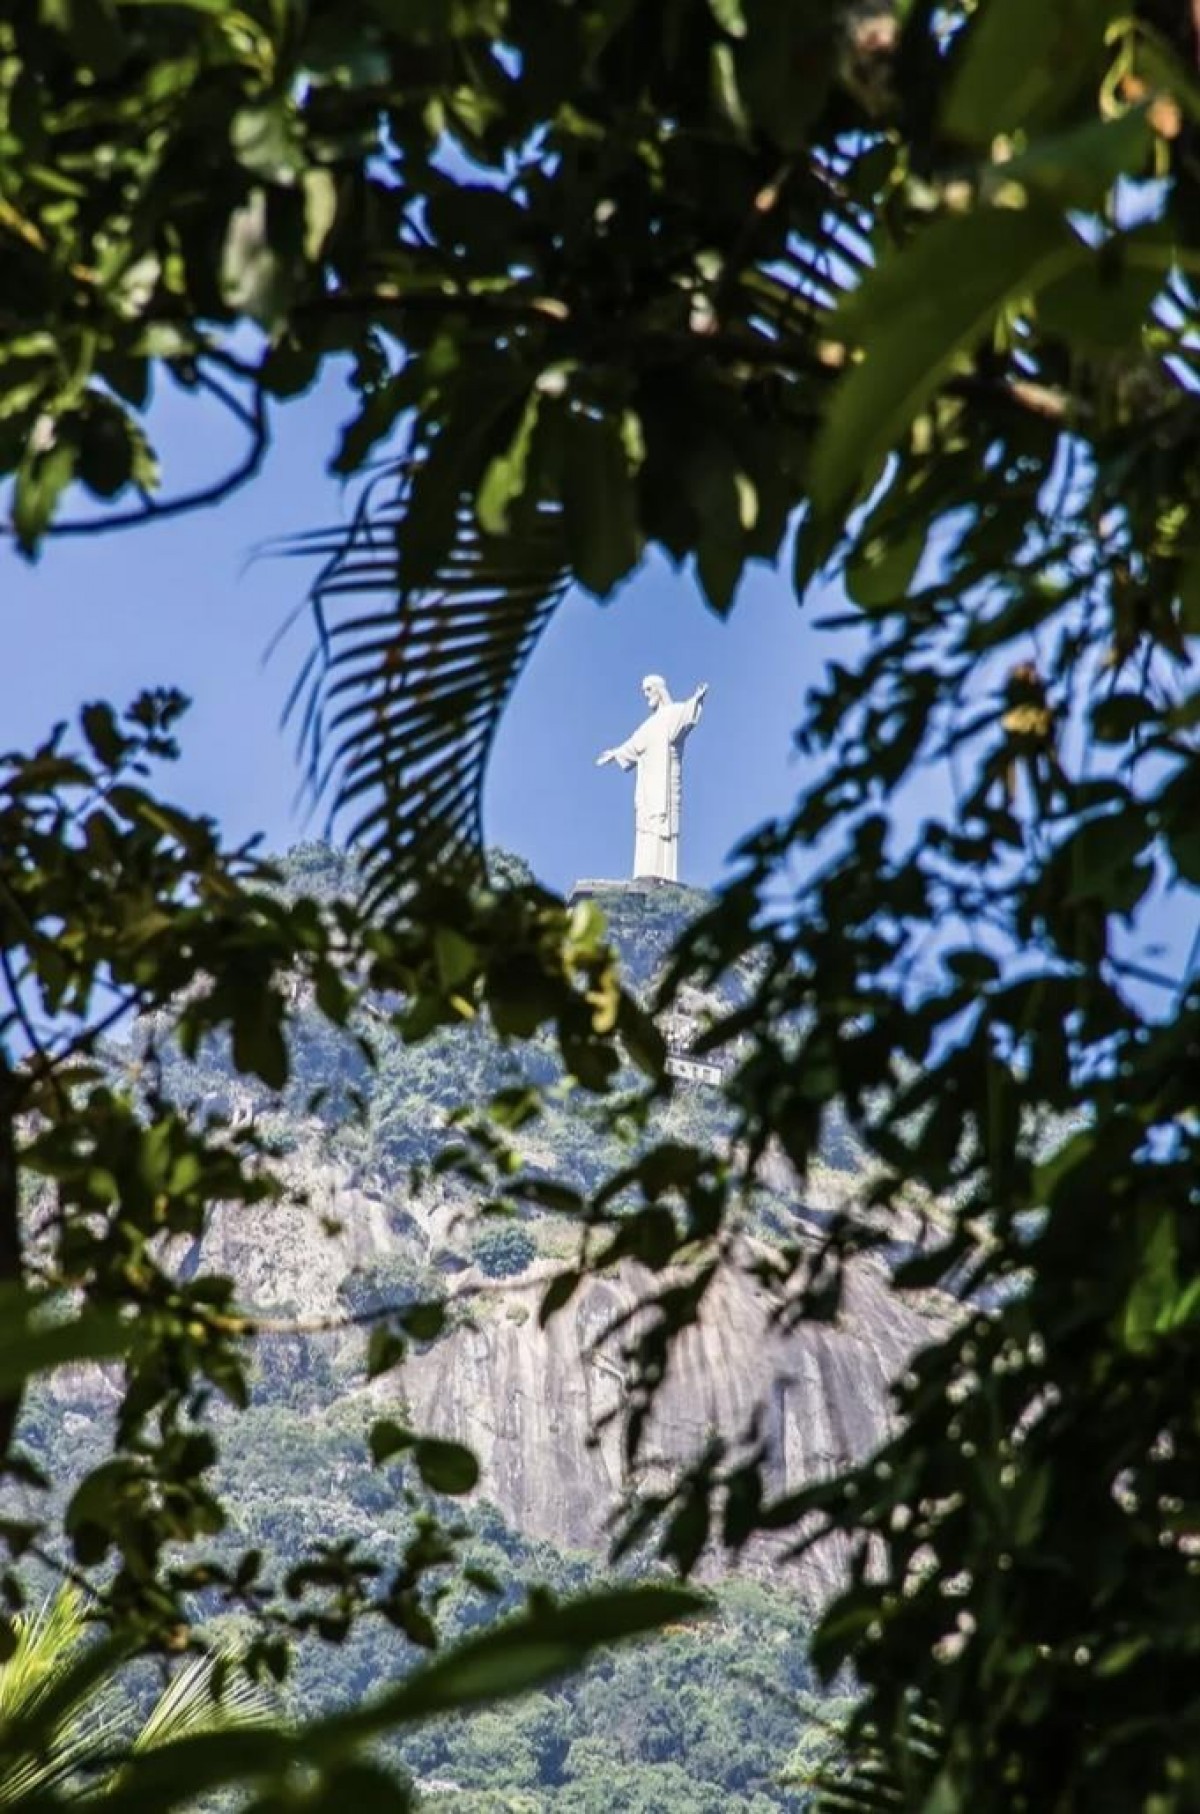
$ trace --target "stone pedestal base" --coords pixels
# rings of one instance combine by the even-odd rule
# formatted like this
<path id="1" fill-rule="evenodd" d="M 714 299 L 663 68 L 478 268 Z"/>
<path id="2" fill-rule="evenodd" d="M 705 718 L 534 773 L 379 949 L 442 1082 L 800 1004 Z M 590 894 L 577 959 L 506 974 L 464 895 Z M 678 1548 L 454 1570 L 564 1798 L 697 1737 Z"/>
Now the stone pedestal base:
<path id="1" fill-rule="evenodd" d="M 619 879 L 586 878 L 576 881 L 568 893 L 568 901 L 603 894 L 616 894 L 639 895 L 680 887 L 679 883 L 653 877 L 638 877 Z"/>

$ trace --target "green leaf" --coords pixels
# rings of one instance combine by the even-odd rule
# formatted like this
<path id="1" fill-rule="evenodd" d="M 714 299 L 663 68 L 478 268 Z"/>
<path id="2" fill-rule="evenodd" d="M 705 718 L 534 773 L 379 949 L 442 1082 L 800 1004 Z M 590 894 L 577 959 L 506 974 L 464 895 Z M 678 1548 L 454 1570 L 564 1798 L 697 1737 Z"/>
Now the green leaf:
<path id="1" fill-rule="evenodd" d="M 1150 700 L 1140 694 L 1121 693 L 1112 695 L 1098 702 L 1091 714 L 1093 733 L 1099 742 L 1121 743 L 1148 724 L 1158 722 L 1159 712 Z"/>
<path id="2" fill-rule="evenodd" d="M 747 28 L 741 0 L 708 0 L 709 8 L 716 22 L 731 36 L 737 38 L 745 38 Z"/>
<path id="3" fill-rule="evenodd" d="M 573 952 L 584 958 L 600 954 L 604 948 L 608 935 L 608 923 L 602 908 L 593 899 L 585 898 L 571 905 L 569 924 L 569 935 Z"/>
<path id="4" fill-rule="evenodd" d="M 1084 822 L 1065 844 L 1055 861 L 1055 870 L 1061 878 L 1062 898 L 1069 903 L 1096 899 L 1110 912 L 1130 916 L 1152 879 L 1152 867 L 1147 854 L 1154 836 L 1144 808 L 1128 802 L 1120 812 L 1103 814 Z"/>
<path id="5" fill-rule="evenodd" d="M 291 105 L 280 99 L 264 105 L 242 108 L 234 117 L 230 131 L 231 145 L 239 163 L 255 175 L 276 183 L 292 181 L 301 165 L 302 150 Z"/>
<path id="6" fill-rule="evenodd" d="M 713 101 L 718 111 L 739 137 L 749 137 L 751 127 L 738 84 L 737 64 L 731 45 L 723 41 L 712 44 L 710 55 L 710 84 Z"/>
<path id="7" fill-rule="evenodd" d="M 578 1271 L 570 1270 L 559 1274 L 552 1281 L 543 1295 L 539 1308 L 538 1317 L 539 1325 L 544 1328 L 553 1316 L 568 1303 L 575 1294 L 582 1281 L 582 1276 Z"/>
<path id="8" fill-rule="evenodd" d="M 109 78 L 118 71 L 126 53 L 126 47 L 113 0 L 40 0 L 39 12 L 44 23 L 57 27 L 67 35 L 74 55 L 83 66 L 103 78 Z"/>
<path id="9" fill-rule="evenodd" d="M 23 553 L 32 553 L 52 519 L 59 497 L 73 477 L 77 449 L 69 439 L 60 436 L 46 453 L 33 455 L 17 471 L 13 500 L 13 523 L 19 547 Z"/>
<path id="10" fill-rule="evenodd" d="M 617 1024 L 622 1042 L 632 1062 L 649 1078 L 656 1080 L 662 1076 L 666 1065 L 667 1047 L 664 1037 L 652 1018 L 627 995 L 622 995 L 618 1015 Z"/>
<path id="11" fill-rule="evenodd" d="M 1158 818 L 1169 846 L 1172 860 L 1181 879 L 1200 887 L 1200 775 L 1194 762 L 1182 767 L 1161 793 L 1158 803 Z"/>
<path id="12" fill-rule="evenodd" d="M 848 1590 L 839 1597 L 821 1620 L 813 1641 L 813 1658 L 821 1678 L 826 1681 L 830 1680 L 878 1618 L 880 1594 L 876 1588 L 865 1587 Z"/>
<path id="13" fill-rule="evenodd" d="M 473 1490 L 479 1480 L 479 1464 L 473 1453 L 463 1445 L 439 1439 L 422 1438 L 414 1446 L 414 1459 L 424 1482 L 433 1491 L 448 1495 L 462 1495 Z"/>
<path id="14" fill-rule="evenodd" d="M 729 469 L 724 475 L 725 484 L 711 486 L 706 502 L 696 510 L 700 529 L 696 543 L 696 571 L 709 607 L 720 616 L 727 615 L 733 603 L 745 564 L 746 526 L 740 507 L 750 485 L 744 476 Z M 694 498 L 696 489 L 689 487 Z"/>
<path id="15" fill-rule="evenodd" d="M 521 1180 L 512 1187 L 526 1201 L 559 1214 L 576 1215 L 583 1211 L 585 1200 L 579 1190 L 553 1179 L 530 1177 Z"/>
<path id="16" fill-rule="evenodd" d="M 1160 1332 L 1171 1325 L 1173 1309 L 1179 1294 L 1179 1245 L 1174 1215 L 1169 1207 L 1156 1207 L 1138 1214 L 1138 1272 L 1126 1302 L 1121 1321 L 1121 1334 L 1126 1346 L 1134 1352 L 1145 1352 Z"/>
<path id="17" fill-rule="evenodd" d="M 1115 0 L 1003 0 L 981 6 L 967 28 L 966 42 L 957 49 L 961 61 L 942 115 L 942 126 L 949 135 L 976 144 L 1033 123 L 1056 117 L 1097 71 L 1108 23 L 1122 10 Z"/>
<path id="18" fill-rule="evenodd" d="M 528 1038 L 559 1009 L 559 993 L 533 953 L 517 951 L 510 956 L 493 961 L 486 975 L 486 990 L 489 1009 L 497 1032 L 519 1038 Z"/>
<path id="19" fill-rule="evenodd" d="M 844 580 L 847 592 L 853 601 L 865 610 L 894 608 L 904 597 L 924 551 L 927 527 L 920 523 L 912 528 L 863 536 L 857 540 L 846 566 Z"/>
<path id="20" fill-rule="evenodd" d="M 621 422 L 610 415 L 586 415 L 572 410 L 564 419 L 563 497 L 568 554 L 577 580 L 596 596 L 603 597 L 637 565 L 642 549 L 635 492 Z"/>
<path id="21" fill-rule="evenodd" d="M 87 1474 L 71 1496 L 63 1515 L 63 1530 L 71 1541 L 76 1561 L 86 1567 L 103 1561 L 114 1541 L 115 1532 L 122 1520 L 130 1491 L 140 1485 L 138 1464 L 125 1457 L 112 1457 Z"/>
<path id="22" fill-rule="evenodd" d="M 372 389 L 364 399 L 360 412 L 345 425 L 337 451 L 331 463 L 331 471 L 345 477 L 362 467 L 376 444 L 390 435 L 402 413 L 414 403 L 416 395 L 413 368 L 411 364 Z M 310 375 L 305 375 L 304 386 L 310 381 Z"/>
<path id="23" fill-rule="evenodd" d="M 1041 290 L 1037 299 L 1038 324 L 1048 333 L 1055 334 L 1074 347 L 1111 352 L 1125 348 L 1135 352 L 1140 348 L 1141 329 L 1150 323 L 1153 304 L 1162 287 L 1166 264 L 1165 252 L 1163 267 L 1129 262 L 1128 254 L 1137 242 L 1130 235 L 1097 252 L 1089 250 L 1075 270 Z"/>
<path id="24" fill-rule="evenodd" d="M 1191 553 L 1183 562 L 1178 584 L 1180 601 L 1180 627 L 1186 635 L 1200 636 L 1200 553 Z"/>
<path id="25" fill-rule="evenodd" d="M 480 951 L 477 945 L 450 927 L 436 927 L 434 934 L 434 950 L 440 983 L 446 990 L 455 990 L 477 973 L 480 963 Z"/>
<path id="26" fill-rule="evenodd" d="M 240 997 L 237 1005 L 239 1010 L 231 1028 L 233 1061 L 239 1072 L 256 1074 L 269 1088 L 277 1090 L 285 1087 L 289 1074 L 289 1059 L 282 1027 L 281 1006 L 273 996 L 263 994 L 255 998 Z"/>
<path id="27" fill-rule="evenodd" d="M 408 1335 L 416 1342 L 429 1342 L 436 1340 L 445 1330 L 447 1319 L 447 1306 L 443 1300 L 430 1300 L 410 1305 L 401 1312 L 398 1319 Z"/>
<path id="28" fill-rule="evenodd" d="M 836 67 L 835 37 L 831 25 L 831 9 L 820 5 L 782 4 L 777 0 L 754 0 L 747 33 L 734 44 L 737 91 L 748 118 L 784 151 L 794 152 L 804 145 L 809 129 L 823 108 Z"/>
<path id="29" fill-rule="evenodd" d="M 710 1523 L 710 1511 L 707 1494 L 701 1490 L 689 1493 L 671 1519 L 664 1533 L 661 1546 L 663 1555 L 671 1559 L 680 1573 L 685 1577 L 691 1572 L 703 1551 L 708 1538 Z"/>
<path id="30" fill-rule="evenodd" d="M 983 952 L 969 949 L 963 949 L 948 954 L 943 960 L 948 970 L 959 979 L 969 984 L 983 986 L 996 980 L 999 974 L 999 967 L 995 959 Z"/>
<path id="31" fill-rule="evenodd" d="M 391 1370 L 405 1359 L 407 1350 L 405 1341 L 385 1324 L 379 1324 L 372 1328 L 368 1339 L 366 1357 L 367 1379 L 374 1379 Z"/>
<path id="32" fill-rule="evenodd" d="M 1109 1646 L 1100 1653 L 1095 1664 L 1095 1674 L 1102 1679 L 1113 1677 L 1123 1672 L 1142 1657 L 1151 1648 L 1152 1640 L 1148 1634 L 1143 1633 L 1136 1636 L 1121 1639 Z"/>
<path id="33" fill-rule="evenodd" d="M 815 505 L 826 517 L 839 515 L 931 397 L 958 354 L 988 331 L 1001 307 L 1015 295 L 1032 291 L 1063 275 L 1087 257 L 1087 250 L 1055 212 L 1034 205 L 1023 210 L 993 209 L 942 220 L 918 233 L 900 252 L 884 260 L 837 312 L 831 332 L 862 340 L 865 356 L 840 383 L 813 455 L 812 490 Z"/>
<path id="34" fill-rule="evenodd" d="M 1200 887 L 1200 824 L 1189 827 L 1177 826 L 1172 829 L 1169 838 L 1171 856 L 1180 878 L 1195 887 Z"/>
<path id="35" fill-rule="evenodd" d="M 108 768 L 114 767 L 120 760 L 128 745 L 118 727 L 115 713 L 105 701 L 83 706 L 80 713 L 80 722 L 86 738 L 97 760 Z"/>
<path id="36" fill-rule="evenodd" d="M 307 258 L 314 262 L 320 258 L 337 218 L 338 206 L 338 191 L 336 179 L 328 169 L 309 167 L 302 172 L 302 183 L 304 202 L 304 251 Z"/>
<path id="37" fill-rule="evenodd" d="M 485 471 L 476 499 L 478 521 L 487 534 L 500 535 L 509 530 L 509 510 L 512 503 L 521 497 L 525 489 L 528 458 L 543 398 L 536 388 L 530 395 L 513 438 L 503 453 L 494 457 Z"/>
<path id="38" fill-rule="evenodd" d="M 581 1034 L 562 1029 L 560 1033 L 560 1046 L 564 1062 L 571 1073 L 584 1087 L 597 1093 L 605 1092 L 619 1067 L 619 1056 L 605 1040 L 591 1035 Z"/>
<path id="39" fill-rule="evenodd" d="M 93 1308 L 62 1321 L 51 1321 L 55 1301 L 11 1286 L 0 1287 L 0 1394 L 10 1394 L 20 1389 L 28 1377 L 68 1364 L 113 1359 L 126 1352 L 132 1333 L 113 1310 Z"/>
<path id="40" fill-rule="evenodd" d="M 381 1419 L 372 1425 L 368 1438 L 370 1451 L 374 1465 L 379 1466 L 394 1456 L 412 1449 L 417 1440 L 411 1431 L 390 1419 Z"/>
<path id="41" fill-rule="evenodd" d="M 1091 120 L 1069 131 L 1037 138 L 1027 151 L 989 168 L 999 183 L 1018 183 L 1062 207 L 1091 208 L 1098 206 L 1121 177 L 1138 173 L 1144 166 L 1153 146 L 1153 137 L 1144 109 L 1133 109 L 1114 120 Z"/>
<path id="42" fill-rule="evenodd" d="M 269 193 L 261 187 L 254 189 L 244 203 L 230 214 L 221 259 L 221 291 L 228 306 L 243 312 L 265 329 L 273 329 L 280 322 L 291 296 L 295 277 L 295 256 L 300 248 L 303 229 L 302 202 L 297 195 L 274 189 Z M 286 229 L 289 224 L 296 229 L 290 236 Z"/>
<path id="43" fill-rule="evenodd" d="M 135 456 L 139 450 L 139 436 L 125 413 L 109 399 L 90 394 L 82 407 L 70 416 L 71 429 L 77 448 L 75 475 L 96 496 L 106 499 L 116 496 L 135 475 Z"/>

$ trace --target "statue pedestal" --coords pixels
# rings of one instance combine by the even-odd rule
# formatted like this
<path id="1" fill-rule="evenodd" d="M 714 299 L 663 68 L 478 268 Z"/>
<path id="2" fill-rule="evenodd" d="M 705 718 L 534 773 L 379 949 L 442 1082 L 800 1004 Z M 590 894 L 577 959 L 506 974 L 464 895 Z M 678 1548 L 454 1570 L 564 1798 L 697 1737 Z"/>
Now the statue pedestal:
<path id="1" fill-rule="evenodd" d="M 570 890 L 567 899 L 572 900 L 612 894 L 637 895 L 656 893 L 666 889 L 678 888 L 680 884 L 658 878 L 640 877 L 618 879 L 586 878 L 576 881 Z"/>

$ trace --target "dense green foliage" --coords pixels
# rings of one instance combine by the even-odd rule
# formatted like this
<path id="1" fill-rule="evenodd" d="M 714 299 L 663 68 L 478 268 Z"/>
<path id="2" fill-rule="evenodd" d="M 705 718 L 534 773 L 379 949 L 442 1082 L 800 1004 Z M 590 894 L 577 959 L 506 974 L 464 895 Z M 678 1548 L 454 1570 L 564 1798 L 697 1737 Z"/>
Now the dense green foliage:
<path id="1" fill-rule="evenodd" d="M 802 1791 L 782 1781 L 808 1703 L 803 1624 L 786 1600 L 746 1584 L 730 1584 L 720 1593 L 714 1622 L 697 1631 L 680 1630 L 647 1647 L 604 1661 L 556 1691 L 530 1697 L 518 1707 L 431 1729 L 405 1748 L 405 1760 L 421 1780 L 453 1781 L 472 1793 L 446 1797 L 445 1808 L 476 1813 L 508 1805 L 535 1814 L 600 1814 L 617 1804 L 649 1814 L 713 1814 L 722 1809 L 753 1814 L 803 1807 Z"/>
<path id="2" fill-rule="evenodd" d="M 220 1286 L 172 1281 L 155 1263 L 154 1229 L 191 1227 L 211 1195 L 247 1191 L 242 1137 L 181 1122 L 141 1083 L 125 1099 L 83 1071 L 106 1017 L 95 986 L 174 1015 L 181 981 L 208 976 L 180 1009 L 184 1038 L 225 1027 L 236 1068 L 286 1083 L 284 975 L 300 964 L 335 1022 L 350 1017 L 336 955 L 392 998 L 391 1029 L 410 1044 L 481 1015 L 518 1043 L 551 1032 L 565 1073 L 598 1095 L 662 1073 L 662 1046 L 617 982 L 598 920 L 524 888 L 472 891 L 481 772 L 498 715 L 531 644 L 571 581 L 605 595 L 654 547 L 693 570 L 710 607 L 729 609 L 746 561 L 789 555 L 798 592 L 836 573 L 853 603 L 845 655 L 812 691 L 799 732 L 813 769 L 793 811 L 744 845 L 739 878 L 683 937 L 661 1008 L 733 975 L 746 993 L 704 1037 L 725 1062 L 734 1144 L 662 1139 L 556 1200 L 588 1237 L 543 1308 L 566 1305 L 583 1271 L 638 1257 L 660 1281 L 635 1353 L 627 1445 L 635 1453 L 671 1350 L 726 1266 L 750 1264 L 791 1316 L 836 1316 L 846 1254 L 911 1238 L 914 1216 L 937 1210 L 900 1286 L 956 1276 L 969 1310 L 897 1383 L 897 1434 L 869 1465 L 771 1504 L 753 1431 L 727 1433 L 641 1521 L 687 1569 L 716 1530 L 735 1548 L 758 1529 L 841 1528 L 859 1561 L 814 1641 L 824 1672 L 852 1662 L 866 1693 L 852 1748 L 866 1775 L 846 1796 L 976 1814 L 1181 1814 L 1200 1798 L 1198 988 L 1194 966 L 1160 974 L 1137 947 L 1141 918 L 1166 889 L 1195 904 L 1200 790 L 1189 639 L 1198 631 L 1200 88 L 1194 8 L 1085 1 L 455 0 L 451 6 L 21 0 L 0 28 L 2 454 L 20 542 L 34 548 L 74 476 L 101 499 L 154 482 L 138 419 L 158 373 L 238 410 L 258 459 L 267 406 L 349 351 L 358 403 L 334 464 L 351 473 L 381 444 L 390 457 L 349 530 L 312 535 L 324 636 L 298 694 L 314 765 L 357 828 L 380 923 L 273 903 L 202 834 L 112 786 L 112 721 L 92 716 L 105 805 L 80 805 L 94 778 L 48 753 L 7 773 L 3 831 L 18 879 L 0 907 L 10 995 L 0 1087 L 0 1277 L 29 1285 L 16 1216 L 16 1162 L 50 1177 L 59 1208 L 49 1282 L 79 1290 L 89 1308 L 58 1329 L 18 1295 L 7 1381 L 75 1356 L 128 1352 L 129 1394 L 114 1467 L 69 1519 L 82 1563 L 119 1551 L 112 1606 L 157 1626 L 180 1611 L 163 1546 L 212 1528 L 207 1441 L 187 1423 L 195 1381 L 237 1395 L 241 1363 Z M 832 1116 L 862 1144 L 863 1188 L 818 1242 L 766 1260 L 730 1232 L 768 1157 L 786 1154 L 800 1199 Z M 468 1658 L 494 1691 L 650 1617 L 646 1603 L 604 1601 L 575 1615 L 542 1609 Z M 480 1685 L 447 1660 L 363 1711 L 255 1753 L 265 1771 L 296 1755 L 337 1777 L 354 1742 Z M 547 1177 L 512 1153 L 533 1098 L 506 1086 L 460 1156 L 463 1181 L 518 1208 L 548 1198 Z M 443 1479 L 448 1459 L 396 1426 L 385 1440 Z M 417 1619 L 409 1580 L 384 1597 L 398 1618 Z M 356 1571 L 326 1557 L 336 1590 L 361 1598 Z"/>
<path id="3" fill-rule="evenodd" d="M 483 1230 L 473 1244 L 473 1255 L 475 1262 L 488 1277 L 497 1278 L 514 1276 L 526 1270 L 536 1257 L 538 1250 L 537 1243 L 532 1235 L 521 1227 L 508 1224 Z"/>

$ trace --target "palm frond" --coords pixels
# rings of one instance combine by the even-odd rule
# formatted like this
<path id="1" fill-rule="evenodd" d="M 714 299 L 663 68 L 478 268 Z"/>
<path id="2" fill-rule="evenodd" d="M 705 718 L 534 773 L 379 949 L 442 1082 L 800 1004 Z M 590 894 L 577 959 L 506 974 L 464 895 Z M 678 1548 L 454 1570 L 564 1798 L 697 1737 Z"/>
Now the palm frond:
<path id="1" fill-rule="evenodd" d="M 81 1597 L 72 1589 L 66 1587 L 46 1600 L 36 1612 L 18 1614 L 13 1623 L 15 1643 L 11 1654 L 0 1667 L 0 1725 L 7 1727 L 34 1713 L 62 1672 L 70 1655 L 83 1636 L 85 1621 Z"/>
<path id="2" fill-rule="evenodd" d="M 914 1814 L 928 1805 L 928 1797 L 944 1761 L 945 1747 L 940 1723 L 908 1696 L 898 1710 L 896 1728 L 883 1740 L 869 1728 L 863 1726 L 855 1707 L 842 1708 L 833 1720 L 826 1719 L 817 1705 L 806 1706 L 806 1758 L 796 1757 L 788 1772 L 786 1782 L 810 1792 L 815 1814 Z"/>
<path id="3" fill-rule="evenodd" d="M 19 1807 L 23 1800 L 53 1792 L 71 1801 L 99 1793 L 117 1781 L 124 1759 L 206 1731 L 270 1723 L 277 1715 L 267 1694 L 244 1676 L 231 1674 L 216 1693 L 220 1653 L 200 1655 L 177 1672 L 161 1693 L 144 1724 L 130 1736 L 128 1709 L 114 1690 L 111 1649 L 88 1643 L 88 1624 L 81 1596 L 68 1586 L 50 1597 L 36 1613 L 21 1615 L 14 1621 L 16 1644 L 10 1657 L 0 1667 L 0 1807 Z"/>
<path id="4" fill-rule="evenodd" d="M 198 1656 L 173 1675 L 130 1745 L 130 1754 L 141 1754 L 198 1733 L 235 1727 L 258 1726 L 273 1722 L 277 1714 L 266 1692 L 243 1674 L 229 1674 L 218 1691 L 216 1677 L 218 1655 Z"/>
<path id="5" fill-rule="evenodd" d="M 16 1805 L 22 1798 L 46 1791 L 75 1789 L 85 1782 L 89 1765 L 118 1737 L 118 1707 L 85 1664 L 87 1621 L 81 1596 L 72 1587 L 63 1587 L 34 1613 L 19 1615 L 14 1621 L 16 1644 L 10 1657 L 0 1666 L 0 1806 Z"/>
<path id="6" fill-rule="evenodd" d="M 503 536 L 482 532 L 471 499 L 463 497 L 453 515 L 447 550 L 418 585 L 406 583 L 405 535 L 414 469 L 406 465 L 374 481 L 348 526 L 307 533 L 287 543 L 287 551 L 324 562 L 308 596 L 317 638 L 289 699 L 287 713 L 299 721 L 301 746 L 311 786 L 330 803 L 331 820 L 349 816 L 348 837 L 359 847 L 369 900 L 393 899 L 434 876 L 482 873 L 481 797 L 486 766 L 504 705 L 538 637 L 567 590 L 568 574 L 559 513 L 548 505 L 533 509 Z"/>

